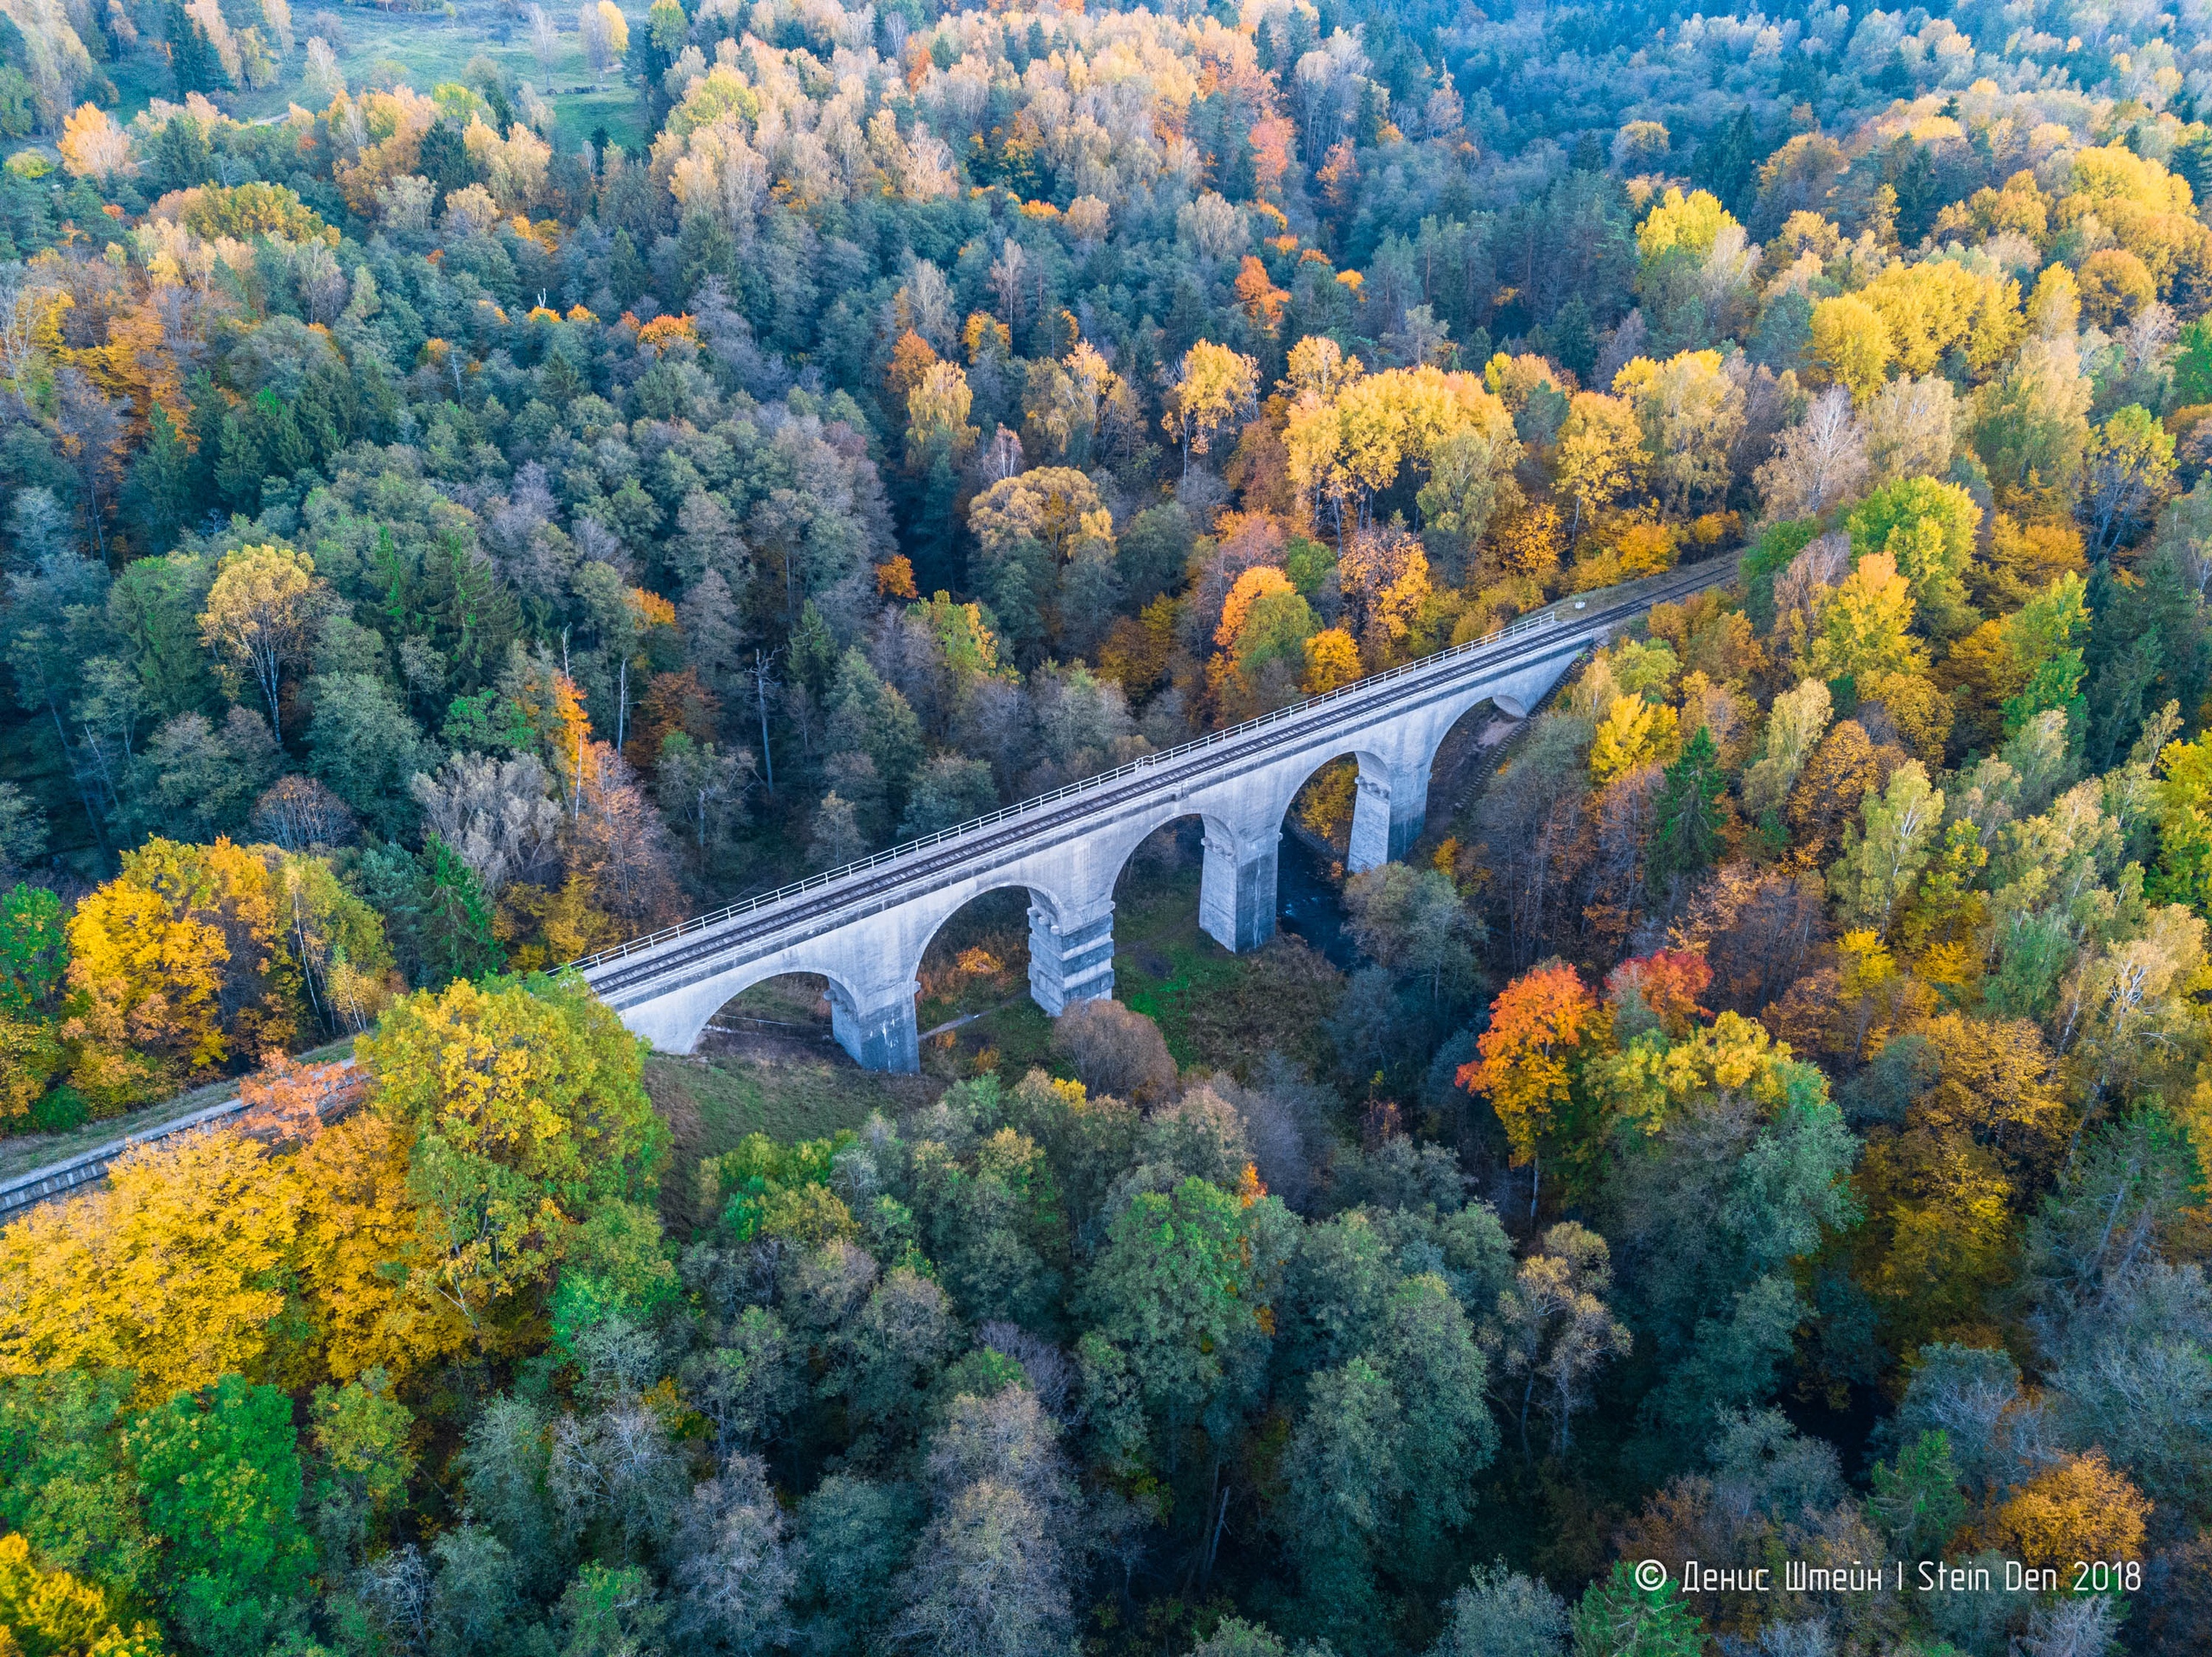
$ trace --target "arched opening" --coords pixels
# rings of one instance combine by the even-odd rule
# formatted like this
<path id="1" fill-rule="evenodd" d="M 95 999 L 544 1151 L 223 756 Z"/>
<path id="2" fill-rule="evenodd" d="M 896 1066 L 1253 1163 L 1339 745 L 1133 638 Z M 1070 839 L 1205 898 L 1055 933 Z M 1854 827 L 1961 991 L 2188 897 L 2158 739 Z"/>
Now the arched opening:
<path id="1" fill-rule="evenodd" d="M 646 1063 L 645 1086 L 671 1134 L 671 1160 L 660 1184 L 663 1213 L 677 1223 L 710 1221 L 715 1210 L 699 1209 L 698 1164 L 734 1152 L 750 1134 L 762 1133 L 784 1145 L 817 1139 L 862 1126 L 874 1112 L 893 1116 L 925 1102 L 931 1095 L 919 1079 L 881 1063 L 866 1064 L 838 1036 L 839 1001 L 850 1034 L 857 1013 L 841 983 L 819 973 L 791 972 L 760 980 L 728 999 L 708 1018 L 686 1059 L 657 1055 Z"/>
<path id="2" fill-rule="evenodd" d="M 1286 841 L 1295 839 L 1313 858 L 1322 860 L 1324 867 L 1332 861 L 1339 879 L 1348 851 L 1357 800 L 1359 763 L 1357 757 L 1347 753 L 1325 762 L 1312 773 L 1294 797 L 1284 822 Z"/>
<path id="3" fill-rule="evenodd" d="M 1338 968 L 1348 971 L 1363 957 L 1346 929 L 1342 889 L 1346 878 L 1358 868 L 1371 867 L 1402 852 L 1390 817 L 1391 778 L 1389 766 L 1372 754 L 1355 750 L 1320 763 L 1295 793 L 1284 817 L 1277 870 L 1280 924 L 1326 957 Z"/>
<path id="4" fill-rule="evenodd" d="M 1312 855 L 1318 869 L 1336 879 L 1397 856 L 1408 835 L 1406 823 L 1418 824 L 1420 800 L 1396 798 L 1399 790 L 1408 789 L 1417 797 L 1423 778 L 1399 778 L 1388 761 L 1364 750 L 1353 750 L 1317 764 L 1294 795 L 1283 819 L 1285 856 L 1300 848 Z"/>
<path id="5" fill-rule="evenodd" d="M 1424 827 L 1416 844 L 1421 853 L 1431 854 L 1455 836 L 1463 844 L 1471 843 L 1468 816 L 1485 782 L 1504 761 L 1503 747 L 1525 728 L 1530 710 L 1507 698 L 1484 699 L 1472 704 L 1457 717 L 1439 742 L 1430 765 Z"/>
<path id="6" fill-rule="evenodd" d="M 810 973 L 786 973 L 755 982 L 728 1000 L 707 1020 L 696 1051 L 703 1055 L 732 1054 L 769 1057 L 798 1047 L 812 1056 L 837 1051 L 833 1025 L 832 986 L 825 975 Z"/>
<path id="7" fill-rule="evenodd" d="M 1051 1018 L 1031 998 L 1030 911 L 1035 900 L 1027 886 L 989 890 L 972 898 L 940 923 L 924 949 L 918 975 L 917 1013 L 924 1072 L 955 1079 L 1028 1062 L 1046 1063 L 1050 1040 Z"/>
<path id="8" fill-rule="evenodd" d="M 1243 1070 L 1272 1051 L 1312 1068 L 1322 1062 L 1321 1033 L 1340 981 L 1317 938 L 1333 938 L 1341 929 L 1323 924 L 1335 913 L 1333 890 L 1309 885 L 1300 873 L 1284 882 L 1277 867 L 1267 875 L 1275 922 L 1266 938 L 1232 953 L 1208 920 L 1208 861 L 1224 861 L 1220 847 L 1235 837 L 1222 825 L 1192 814 L 1156 827 L 1125 859 L 1114 889 L 1115 998 L 1158 1025 L 1178 1065 L 1185 1069 Z"/>
<path id="9" fill-rule="evenodd" d="M 1203 944 L 1219 949 L 1197 930 L 1207 827 L 1200 815 L 1178 816 L 1154 828 L 1124 859 L 1113 889 L 1117 998 L 1131 1003 L 1176 979 L 1185 953 Z"/>

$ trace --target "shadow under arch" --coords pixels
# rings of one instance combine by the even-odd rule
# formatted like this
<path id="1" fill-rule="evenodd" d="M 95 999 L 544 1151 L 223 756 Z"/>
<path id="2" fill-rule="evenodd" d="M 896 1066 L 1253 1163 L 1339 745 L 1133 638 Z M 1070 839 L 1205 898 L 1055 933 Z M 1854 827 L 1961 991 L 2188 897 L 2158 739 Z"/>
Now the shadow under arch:
<path id="1" fill-rule="evenodd" d="M 1407 782 L 1383 757 L 1363 746 L 1348 746 L 1311 761 L 1283 803 L 1284 824 L 1296 812 L 1300 827 L 1327 843 L 1341 858 L 1347 873 L 1371 868 L 1401 854 L 1418 832 L 1421 809 L 1426 796 L 1425 777 L 1410 811 L 1411 833 L 1402 832 L 1399 826 Z"/>
<path id="2" fill-rule="evenodd" d="M 1117 974 L 1133 969 L 1136 985 L 1157 987 L 1172 980 L 1179 971 L 1172 953 L 1186 941 L 1191 924 L 1227 950 L 1248 950 L 1268 941 L 1283 918 L 1277 875 L 1281 847 L 1278 834 L 1263 832 L 1256 847 L 1248 834 L 1242 841 L 1218 816 L 1194 808 L 1156 822 L 1121 859 L 1111 890 Z M 1238 909 L 1240 876 L 1244 911 Z"/>
<path id="3" fill-rule="evenodd" d="M 1483 756 L 1494 752 L 1529 716 L 1529 710 L 1510 696 L 1478 699 L 1459 712 L 1439 735 L 1428 759 L 1423 816 L 1446 826 L 1455 817 L 1483 771 Z M 1402 856 L 1420 836 L 1417 831 L 1403 845 L 1393 847 L 1393 857 Z"/>
<path id="4" fill-rule="evenodd" d="M 1131 872 L 1168 877 L 1196 862 L 1199 868 L 1198 923 L 1200 929 L 1232 952 L 1265 942 L 1274 930 L 1275 834 L 1262 834 L 1263 845 L 1255 848 L 1241 839 L 1229 822 L 1211 810 L 1194 806 L 1157 821 L 1121 855 L 1108 890 L 1113 898 L 1109 911 L 1118 915 Z M 1280 830 L 1280 814 L 1268 827 Z"/>

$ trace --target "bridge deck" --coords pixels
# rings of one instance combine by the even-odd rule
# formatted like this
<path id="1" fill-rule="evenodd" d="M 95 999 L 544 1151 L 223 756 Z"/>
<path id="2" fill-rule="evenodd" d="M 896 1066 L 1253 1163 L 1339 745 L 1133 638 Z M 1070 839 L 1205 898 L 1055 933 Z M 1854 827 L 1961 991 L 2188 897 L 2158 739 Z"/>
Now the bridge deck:
<path id="1" fill-rule="evenodd" d="M 1119 804 L 1192 785 L 1284 746 L 1301 745 L 1339 727 L 1357 727 L 1383 710 L 1403 707 L 1526 657 L 1541 659 L 1566 645 L 1576 650 L 1660 603 L 1683 598 L 1734 577 L 1736 559 L 1724 557 L 1612 589 L 1563 600 L 1489 635 L 1034 798 L 754 898 L 702 916 L 569 963 L 601 994 L 610 994 L 784 933 L 806 922 L 866 915 L 1052 837 L 1056 831 L 1077 832 Z"/>

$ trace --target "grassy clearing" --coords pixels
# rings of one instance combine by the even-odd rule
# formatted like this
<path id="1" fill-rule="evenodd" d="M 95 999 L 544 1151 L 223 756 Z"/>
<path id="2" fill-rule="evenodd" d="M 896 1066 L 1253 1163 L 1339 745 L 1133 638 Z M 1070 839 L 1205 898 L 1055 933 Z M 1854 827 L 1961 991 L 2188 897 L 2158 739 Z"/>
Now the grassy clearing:
<path id="1" fill-rule="evenodd" d="M 349 89 L 402 79 L 426 94 L 440 83 L 465 81 L 467 63 L 480 54 L 496 62 L 518 83 L 527 82 L 554 107 L 557 149 L 571 152 L 599 129 L 635 155 L 645 138 L 643 112 L 636 86 L 613 79 L 594 88 L 576 27 L 575 9 L 564 3 L 548 7 L 559 32 L 560 51 L 552 67 L 550 92 L 530 48 L 529 29 L 490 0 L 464 0 L 450 21 L 440 10 L 406 12 L 355 6 L 296 10 L 293 18 L 296 45 L 272 85 L 258 91 L 222 91 L 214 100 L 227 112 L 246 121 L 282 116 L 292 102 L 319 108 L 321 100 L 303 86 L 305 41 L 319 33 L 332 41 Z M 155 98 L 177 96 L 168 67 L 149 43 L 120 62 L 103 65 L 122 95 L 114 114 L 126 123 Z M 225 10 L 234 27 L 261 22 L 258 5 L 232 3 Z M 622 0 L 634 44 L 646 25 L 646 6 Z"/>
<path id="2" fill-rule="evenodd" d="M 1183 1069 L 1225 1070 L 1246 1078 L 1270 1051 L 1317 1070 L 1328 1057 L 1320 1028 L 1334 1011 L 1344 981 L 1323 957 L 1294 937 L 1281 935 L 1259 951 L 1234 955 L 1198 929 L 1199 871 L 1192 867 L 1153 884 L 1126 883 L 1116 896 L 1116 999 L 1158 1023 L 1172 1055 Z"/>
<path id="3" fill-rule="evenodd" d="M 782 1143 L 823 1137 L 842 1129 L 858 1128 L 874 1110 L 893 1115 L 927 1102 L 940 1085 L 925 1077 L 882 1076 L 861 1070 L 839 1053 L 817 1058 L 791 1055 L 725 1055 L 705 1058 L 683 1058 L 655 1054 L 645 1061 L 645 1081 L 648 1094 L 672 1131 L 673 1154 L 662 1184 L 662 1209 L 665 1221 L 680 1233 L 703 1217 L 694 1213 L 695 1171 L 701 1159 L 732 1150 L 750 1133 L 762 1133 Z"/>
<path id="4" fill-rule="evenodd" d="M 1052 1021 L 1028 996 L 1025 982 L 1018 1000 L 982 1013 L 971 1022 L 924 1040 L 922 1063 L 925 1073 L 946 1082 L 992 1073 L 1010 1086 L 1033 1068 L 1071 1077 L 1073 1070 L 1051 1051 Z"/>
<path id="5" fill-rule="evenodd" d="M 644 114 L 637 92 L 629 86 L 612 86 L 602 92 L 586 91 L 560 95 L 550 99 L 556 114 L 555 148 L 560 153 L 571 153 L 603 128 L 610 143 L 622 147 L 627 156 L 643 156 L 648 144 Z"/>

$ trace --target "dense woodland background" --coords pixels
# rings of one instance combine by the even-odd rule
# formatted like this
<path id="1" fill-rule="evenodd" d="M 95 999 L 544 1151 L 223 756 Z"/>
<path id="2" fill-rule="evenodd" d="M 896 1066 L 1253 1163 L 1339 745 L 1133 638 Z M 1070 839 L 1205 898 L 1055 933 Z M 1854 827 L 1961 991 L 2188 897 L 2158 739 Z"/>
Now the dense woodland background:
<path id="1" fill-rule="evenodd" d="M 128 1157 L 106 1186 L 0 1231 L 0 1653 L 1109 1653 L 2058 1657 L 2202 1651 L 2211 1638 L 2212 737 L 2212 35 L 2203 10 L 2045 2 L 1698 16 L 1658 7 L 1294 4 L 1034 11 L 771 1 L 293 14 L 283 0 L 0 0 L 0 1152 L 25 1167 L 187 1089 L 243 1076 L 244 1125 Z M 1163 835 L 1122 883 L 1121 995 L 1049 1025 L 1021 1005 L 1020 919 L 981 904 L 925 968 L 926 1075 L 886 1082 L 807 1048 L 814 987 L 774 986 L 704 1062 L 649 1057 L 558 967 L 594 949 L 1478 635 L 1545 601 L 1711 557 L 1742 575 L 1598 653 L 1524 726 L 1463 732 L 1415 852 L 1343 886 L 1346 969 L 1294 937 L 1231 958 L 1195 933 L 1190 848 Z M 1696 1594 L 1637 1584 L 1644 1558 L 1669 1564 L 1988 1566 L 1989 1590 Z M 1307 786 L 1292 830 L 1324 866 L 1347 831 L 1353 774 L 1339 762 Z M 2006 1560 L 2058 1584 L 2005 1592 Z"/>

